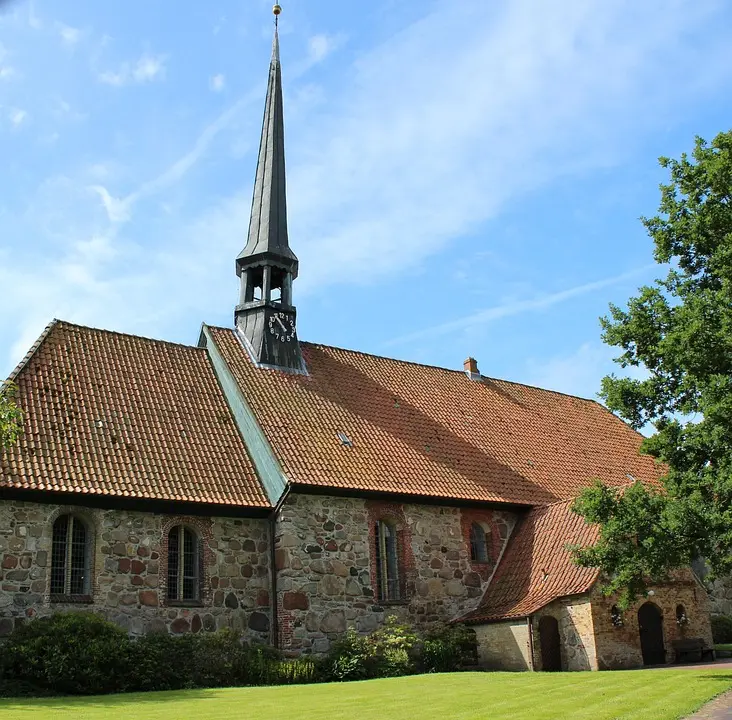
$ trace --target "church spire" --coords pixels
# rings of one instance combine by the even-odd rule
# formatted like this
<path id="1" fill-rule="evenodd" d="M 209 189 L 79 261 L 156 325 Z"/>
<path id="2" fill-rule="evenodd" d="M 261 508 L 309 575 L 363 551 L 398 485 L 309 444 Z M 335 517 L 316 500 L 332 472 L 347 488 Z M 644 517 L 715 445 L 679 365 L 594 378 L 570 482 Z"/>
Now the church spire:
<path id="1" fill-rule="evenodd" d="M 276 25 L 274 35 L 264 116 L 247 243 L 237 259 L 237 270 L 240 276 L 242 268 L 260 261 L 271 260 L 291 272 L 294 280 L 298 270 L 298 259 L 289 247 L 287 222 L 283 99 L 278 29 Z M 275 14 L 278 15 L 279 6 L 275 6 Z"/>
<path id="2" fill-rule="evenodd" d="M 295 328 L 296 313 L 292 301 L 292 282 L 298 275 L 298 259 L 289 246 L 287 223 L 283 101 L 278 29 L 278 22 L 281 6 L 275 5 L 273 10 L 276 19 L 261 139 L 255 181 L 247 244 L 236 260 L 236 270 L 240 280 L 240 300 L 235 312 L 236 325 L 253 359 L 260 365 L 299 372 L 304 370 Z"/>

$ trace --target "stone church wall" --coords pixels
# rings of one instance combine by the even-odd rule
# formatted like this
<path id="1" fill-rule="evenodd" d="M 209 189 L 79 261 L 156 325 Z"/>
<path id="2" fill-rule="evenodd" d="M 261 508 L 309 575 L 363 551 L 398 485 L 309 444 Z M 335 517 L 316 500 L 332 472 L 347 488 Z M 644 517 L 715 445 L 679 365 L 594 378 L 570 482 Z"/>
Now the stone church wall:
<path id="1" fill-rule="evenodd" d="M 31 618 L 63 610 L 80 609 L 98 612 L 135 634 L 166 630 L 175 633 L 194 632 L 229 627 L 242 631 L 248 638 L 268 641 L 270 626 L 270 588 L 268 522 L 260 519 L 208 517 L 192 517 L 7 501 L 0 501 L 0 635 L 7 635 L 15 625 Z M 93 565 L 91 595 L 84 603 L 50 603 L 50 570 L 53 521 L 63 513 L 72 513 L 81 518 L 91 532 Z M 194 528 L 202 541 L 203 551 L 202 597 L 200 603 L 174 607 L 166 600 L 167 564 L 166 532 L 173 526 L 182 523 Z"/>
<path id="2" fill-rule="evenodd" d="M 615 669 L 639 667 L 643 665 L 638 622 L 638 610 L 644 602 L 649 601 L 656 605 L 662 612 L 664 641 L 666 652 L 666 662 L 674 662 L 674 653 L 671 646 L 673 640 L 683 638 L 704 638 L 708 644 L 712 644 L 709 610 L 709 602 L 706 591 L 693 577 L 689 571 L 679 573 L 677 582 L 672 585 L 663 585 L 651 587 L 652 595 L 636 602 L 621 614 L 622 624 L 614 625 L 612 610 L 614 603 L 612 598 L 604 597 L 597 586 L 591 591 L 592 612 L 597 652 L 598 665 L 600 669 Z M 683 605 L 688 619 L 688 624 L 679 625 L 676 620 L 676 609 L 679 604 Z"/>
<path id="3" fill-rule="evenodd" d="M 484 668 L 494 670 L 504 670 L 517 671 L 530 669 L 530 649 L 528 625 L 526 619 L 512 621 L 473 626 L 478 644 L 478 650 L 479 664 Z"/>
<path id="4" fill-rule="evenodd" d="M 571 671 L 594 670 L 598 669 L 591 599 L 585 595 L 556 600 L 539 610 L 532 618 L 534 656 L 534 666 L 536 670 L 542 670 L 541 638 L 539 630 L 541 618 L 545 616 L 553 616 L 558 622 L 562 670 Z"/>
<path id="5" fill-rule="evenodd" d="M 422 628 L 432 623 L 448 621 L 476 606 L 515 523 L 515 517 L 509 513 L 487 510 L 473 510 L 427 505 L 387 503 L 354 498 L 291 494 L 282 508 L 276 530 L 276 560 L 278 571 L 278 612 L 280 639 L 283 648 L 299 652 L 324 653 L 336 637 L 350 627 L 365 633 L 374 631 L 391 613 Z M 382 518 L 397 526 L 404 597 L 400 602 L 377 602 L 374 556 L 376 522 Z M 470 556 L 469 530 L 472 522 L 478 522 L 486 529 L 489 539 L 489 563 L 472 564 Z"/>

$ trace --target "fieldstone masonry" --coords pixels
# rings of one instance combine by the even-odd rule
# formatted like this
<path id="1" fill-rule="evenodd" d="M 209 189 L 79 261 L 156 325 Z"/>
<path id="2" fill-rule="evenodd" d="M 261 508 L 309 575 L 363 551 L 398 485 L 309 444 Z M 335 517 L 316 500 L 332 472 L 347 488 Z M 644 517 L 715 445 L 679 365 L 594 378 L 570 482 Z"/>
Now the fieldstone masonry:
<path id="1" fill-rule="evenodd" d="M 69 609 L 87 609 L 97 611 L 135 635 L 157 630 L 175 633 L 210 631 L 225 627 L 235 628 L 252 640 L 268 641 L 270 628 L 270 589 L 268 522 L 260 519 L 171 516 L 150 513 L 0 501 L 0 635 L 6 635 L 27 619 Z M 92 586 L 90 596 L 73 603 L 52 602 L 49 592 L 49 580 L 53 522 L 62 513 L 73 513 L 87 524 L 92 544 Z M 201 601 L 183 606 L 168 604 L 165 591 L 167 562 L 166 530 L 179 523 L 187 524 L 197 531 L 203 547 L 203 576 Z"/>
<path id="2" fill-rule="evenodd" d="M 350 626 L 363 633 L 375 630 L 390 613 L 420 626 L 451 619 L 477 605 L 500 553 L 515 524 L 515 516 L 506 512 L 482 511 L 482 523 L 492 529 L 490 535 L 501 540 L 489 568 L 473 565 L 470 560 L 470 547 L 465 535 L 460 508 L 424 505 L 381 503 L 362 499 L 292 494 L 282 508 L 275 535 L 278 576 L 278 618 L 282 647 L 295 652 L 326 653 L 331 642 Z M 400 559 L 403 599 L 397 602 L 381 603 L 377 601 L 373 557 L 375 522 L 386 518 L 396 525 L 400 542 Z"/>

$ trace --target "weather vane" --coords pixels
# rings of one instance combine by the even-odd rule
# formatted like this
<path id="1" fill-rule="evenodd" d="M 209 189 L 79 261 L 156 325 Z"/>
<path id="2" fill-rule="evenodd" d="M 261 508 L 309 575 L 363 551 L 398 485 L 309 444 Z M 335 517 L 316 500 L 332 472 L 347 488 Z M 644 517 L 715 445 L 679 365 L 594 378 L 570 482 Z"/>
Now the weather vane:
<path id="1" fill-rule="evenodd" d="M 279 4 L 275 4 L 273 7 L 273 13 L 275 16 L 275 22 L 276 28 L 278 25 L 279 15 L 281 14 L 282 10 L 281 6 Z"/>

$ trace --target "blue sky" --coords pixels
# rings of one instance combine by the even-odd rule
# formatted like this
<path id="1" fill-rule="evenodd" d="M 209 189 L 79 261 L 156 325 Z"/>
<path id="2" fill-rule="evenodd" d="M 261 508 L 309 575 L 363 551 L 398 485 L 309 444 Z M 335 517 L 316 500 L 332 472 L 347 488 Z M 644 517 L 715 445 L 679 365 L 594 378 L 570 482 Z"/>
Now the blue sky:
<path id="1" fill-rule="evenodd" d="M 732 125 L 732 6 L 725 0 L 562 0 L 370 0 L 366 2 L 284 1 L 281 34 L 285 97 L 290 241 L 301 262 L 294 289 L 300 338 L 458 369 L 471 353 L 483 373 L 593 397 L 614 356 L 601 342 L 597 317 L 660 273 L 638 216 L 655 212 L 662 175 L 656 157 L 690 150 L 695 133 L 708 138 Z M 89 325 L 194 344 L 202 321 L 230 326 L 238 291 L 233 260 L 245 243 L 272 34 L 270 0 L 213 2 L 58 0 L 14 0 L 0 16 L 0 372 L 5 377 L 53 317 Z"/>

